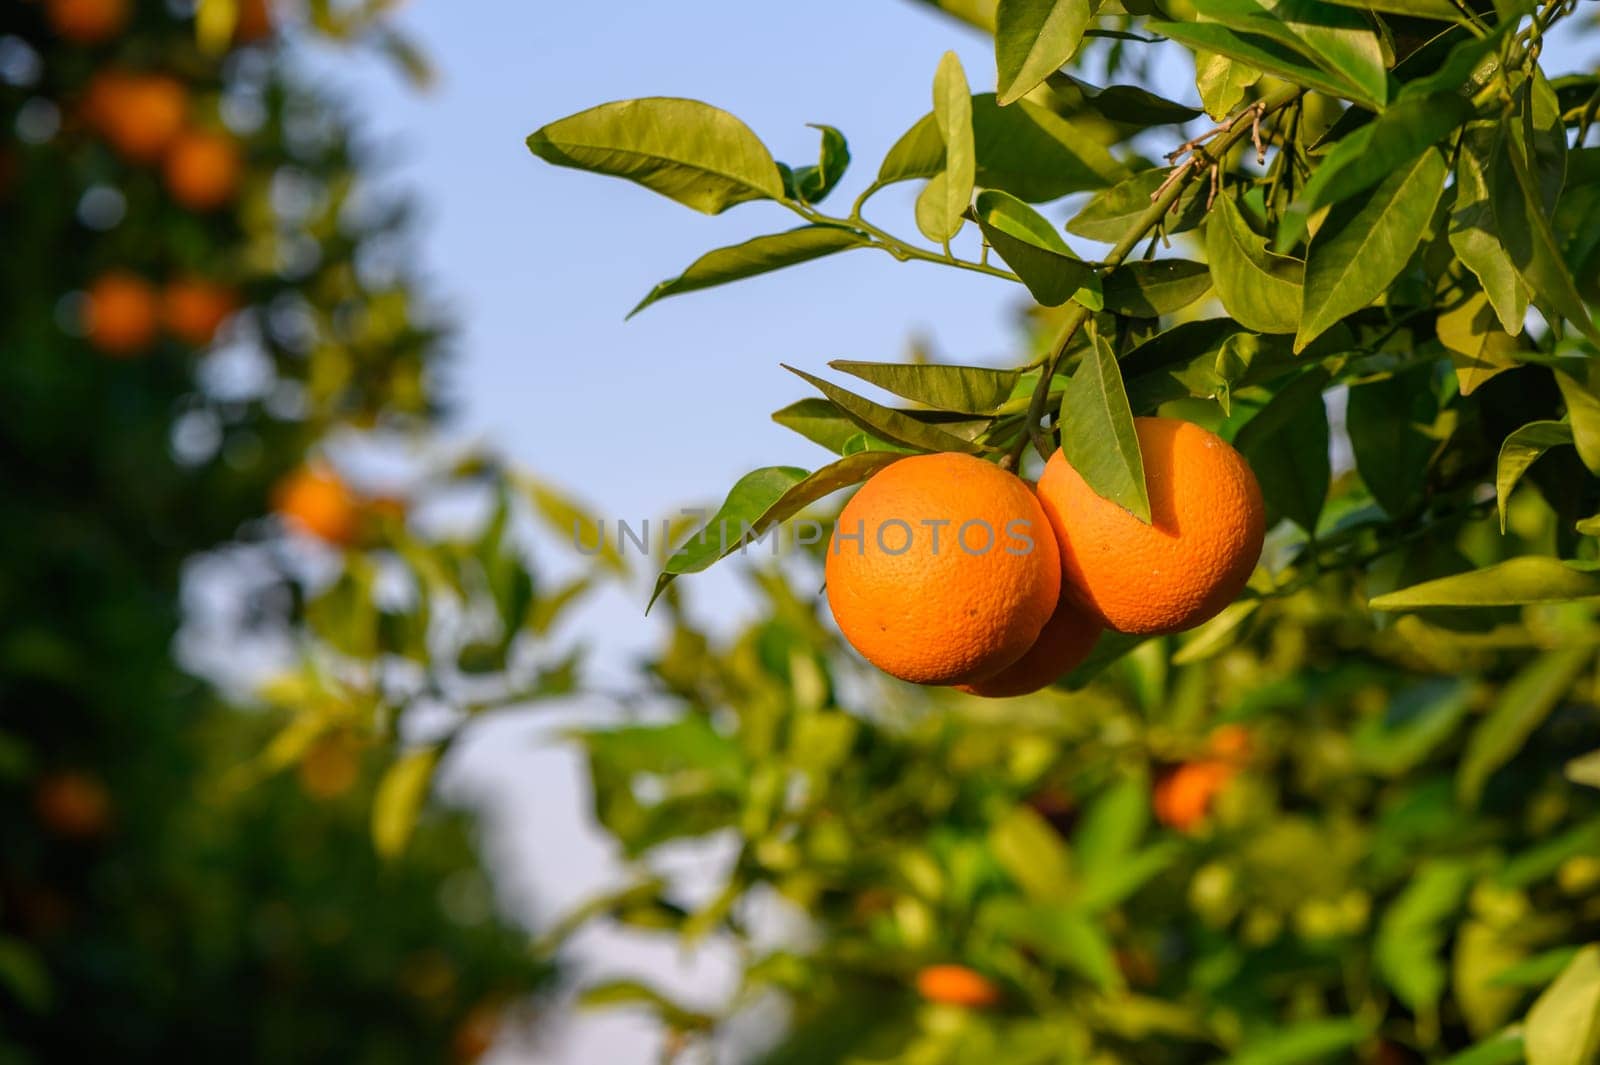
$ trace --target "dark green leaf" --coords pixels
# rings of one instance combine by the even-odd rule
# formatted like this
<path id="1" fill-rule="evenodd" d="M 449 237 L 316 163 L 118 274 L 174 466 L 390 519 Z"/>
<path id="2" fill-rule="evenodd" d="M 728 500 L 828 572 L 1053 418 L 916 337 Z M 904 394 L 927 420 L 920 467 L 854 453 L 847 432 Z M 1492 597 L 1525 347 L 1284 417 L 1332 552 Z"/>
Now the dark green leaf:
<path id="1" fill-rule="evenodd" d="M 1505 685 L 1492 709 L 1472 731 L 1457 774 L 1457 792 L 1467 805 L 1475 805 L 1489 776 L 1516 755 L 1531 734 L 1570 690 L 1577 677 L 1595 658 L 1594 647 L 1575 647 L 1545 653 L 1521 670 Z"/>
<path id="2" fill-rule="evenodd" d="M 1501 239 L 1489 181 L 1501 163 L 1496 126 L 1492 122 L 1471 123 L 1461 143 L 1456 169 L 1456 196 L 1448 232 L 1449 241 L 1460 260 L 1478 279 L 1505 331 L 1514 336 L 1521 333 L 1529 301 L 1528 289 Z"/>
<path id="3" fill-rule="evenodd" d="M 973 414 L 989 414 L 1010 398 L 1020 377 L 1020 371 L 931 364 L 880 363 L 833 359 L 829 364 L 832 368 L 859 378 L 901 397 L 938 409 Z"/>
<path id="4" fill-rule="evenodd" d="M 707 288 L 785 268 L 854 247 L 866 246 L 869 242 L 865 236 L 853 230 L 831 225 L 808 225 L 780 233 L 760 236 L 736 245 L 711 251 L 697 259 L 680 276 L 658 283 L 629 314 L 630 318 L 656 301 L 670 296 Z"/>
<path id="5" fill-rule="evenodd" d="M 1461 9 L 1447 0 L 1326 0 L 1334 4 L 1359 10 L 1371 10 L 1394 14 L 1445 21 L 1461 21 L 1466 17 Z"/>
<path id="6" fill-rule="evenodd" d="M 732 115 L 698 101 L 673 98 L 644 98 L 601 105 L 546 125 L 529 136 L 527 143 L 532 153 L 554 164 L 627 178 L 704 213 L 716 214 L 735 204 L 754 199 L 780 199 L 785 194 L 778 168 L 767 149 L 749 128 Z"/>
<path id="7" fill-rule="evenodd" d="M 999 0 L 996 14 L 995 45 L 998 76 L 998 102 L 1004 106 L 1018 100 L 1068 62 L 1078 47 L 1092 14 L 1090 0 Z"/>
<path id="8" fill-rule="evenodd" d="M 1287 517 L 1309 533 L 1315 532 L 1330 485 L 1329 425 L 1321 393 L 1328 383 L 1328 374 L 1316 369 L 1294 380 L 1238 431 L 1234 444 L 1248 461 L 1257 478 L 1269 510 L 1277 516 Z"/>
<path id="9" fill-rule="evenodd" d="M 822 133 L 818 164 L 796 168 L 793 172 L 793 180 L 796 198 L 814 204 L 822 202 L 835 187 L 846 171 L 851 158 L 846 139 L 840 131 L 829 125 L 813 124 L 812 128 L 818 129 Z"/>
<path id="10" fill-rule="evenodd" d="M 1273 253 L 1266 248 L 1266 242 L 1250 228 L 1230 196 L 1222 195 L 1217 200 L 1206 230 L 1206 250 L 1218 295 L 1228 313 L 1249 329 L 1269 333 L 1294 333 L 1299 326 L 1305 265 L 1303 261 Z"/>
<path id="11" fill-rule="evenodd" d="M 1187 122 L 1203 114 L 1201 110 L 1175 102 L 1136 85 L 1113 85 L 1100 88 L 1062 71 L 1053 74 L 1047 79 L 1052 88 L 1069 96 L 1075 92 L 1089 108 L 1110 121 L 1143 127 Z"/>
<path id="12" fill-rule="evenodd" d="M 1523 556 L 1477 570 L 1429 581 L 1372 599 L 1369 604 L 1372 609 L 1393 611 L 1432 607 L 1465 607 L 1510 606 L 1600 598 L 1600 574 L 1573 568 L 1557 559 L 1544 556 Z"/>
<path id="13" fill-rule="evenodd" d="M 1371 1025 L 1354 1019 L 1331 1019 L 1301 1022 L 1266 1029 L 1237 1053 L 1226 1060 L 1225 1065 L 1295 1065 L 1327 1059 L 1360 1043 L 1370 1035 Z"/>
<path id="14" fill-rule="evenodd" d="M 1374 945 L 1374 961 L 1384 981 L 1413 1012 L 1435 1009 L 1447 983 L 1446 967 L 1440 955 L 1454 916 L 1462 904 L 1471 880 L 1471 869 L 1463 862 L 1446 859 L 1436 859 L 1422 863 L 1400 895 L 1381 916 Z"/>
<path id="15" fill-rule="evenodd" d="M 821 379 L 791 367 L 785 367 L 815 387 L 864 430 L 888 440 L 925 451 L 956 451 L 976 454 L 984 451 L 985 447 L 905 412 L 882 406 Z"/>
<path id="16" fill-rule="evenodd" d="M 1076 256 L 1060 234 L 1041 216 L 1024 202 L 1004 192 L 986 190 L 978 196 L 974 212 L 985 239 L 1005 263 L 1013 269 L 1036 301 L 1044 306 L 1059 306 L 1073 299 L 1092 309 L 1101 309 L 1103 304 L 1099 274 Z"/>
<path id="17" fill-rule="evenodd" d="M 1408 513 L 1419 501 L 1428 462 L 1440 444 L 1429 432 L 1437 413 L 1437 403 L 1429 381 L 1431 367 L 1425 367 L 1350 387 L 1345 419 L 1358 472 L 1378 503 L 1393 517 Z"/>
<path id="18" fill-rule="evenodd" d="M 1506 532 L 1506 508 L 1510 494 L 1526 470 L 1551 447 L 1573 444 L 1572 428 L 1565 423 L 1553 421 L 1537 421 L 1522 426 L 1507 436 L 1500 449 L 1496 472 L 1496 491 L 1501 533 Z"/>
<path id="19" fill-rule="evenodd" d="M 1352 738 L 1352 750 L 1359 766 L 1382 776 L 1398 777 L 1412 770 L 1454 733 L 1465 716 L 1474 686 L 1464 678 L 1441 678 L 1419 681 L 1392 694 L 1381 713 L 1371 716 L 1359 726 Z"/>
<path id="20" fill-rule="evenodd" d="M 774 413 L 771 419 L 837 454 L 844 454 L 846 446 L 853 438 L 866 437 L 859 425 L 827 399 L 814 397 L 800 400 Z M 900 446 L 875 437 L 867 437 L 868 448 L 878 450 L 899 450 Z"/>
<path id="21" fill-rule="evenodd" d="M 1063 393 L 1060 414 L 1063 455 L 1096 494 L 1119 505 L 1148 525 L 1151 519 L 1144 467 L 1132 415 L 1117 362 L 1108 343 L 1095 336 Z"/>
<path id="22" fill-rule="evenodd" d="M 1165 260 L 1137 260 L 1125 263 L 1103 276 L 1102 283 L 1105 310 L 1126 316 L 1153 318 L 1176 311 L 1196 301 L 1210 291 L 1212 282 L 1209 270 L 1205 264 L 1187 260 L 1169 259 Z"/>

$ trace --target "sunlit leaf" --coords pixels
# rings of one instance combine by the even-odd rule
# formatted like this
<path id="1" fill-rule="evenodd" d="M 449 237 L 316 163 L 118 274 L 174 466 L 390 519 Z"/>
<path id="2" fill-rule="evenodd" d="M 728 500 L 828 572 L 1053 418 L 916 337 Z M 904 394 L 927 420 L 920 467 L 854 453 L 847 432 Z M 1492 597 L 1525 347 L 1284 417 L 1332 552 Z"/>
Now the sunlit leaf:
<path id="1" fill-rule="evenodd" d="M 1062 450 L 1066 459 L 1096 494 L 1123 507 L 1147 525 L 1151 519 L 1144 467 L 1131 411 L 1119 368 L 1109 345 L 1102 338 L 1095 337 L 1063 393 L 1060 411 Z"/>
<path id="2" fill-rule="evenodd" d="M 1218 196 L 1206 229 L 1206 250 L 1218 296 L 1228 313 L 1249 329 L 1270 333 L 1294 333 L 1299 325 L 1305 262 L 1268 251 L 1265 240 L 1251 230 L 1230 195 Z"/>
<path id="3" fill-rule="evenodd" d="M 439 753 L 437 747 L 423 747 L 406 752 L 394 761 L 385 771 L 376 788 L 371 809 L 371 832 L 375 850 L 384 858 L 394 858 L 406 848 L 430 788 Z"/>
<path id="4" fill-rule="evenodd" d="M 829 225 L 807 225 L 781 233 L 759 236 L 739 244 L 711 251 L 697 259 L 677 277 L 659 283 L 628 313 L 630 318 L 652 304 L 666 297 L 716 286 L 781 269 L 854 247 L 867 246 L 869 239 L 855 230 Z"/>
<path id="5" fill-rule="evenodd" d="M 1058 232 L 1041 216 L 1024 202 L 1003 192 L 986 189 L 978 198 L 974 211 L 985 239 L 995 251 L 1017 274 L 1037 302 L 1044 306 L 1059 306 L 1075 298 L 1084 305 L 1096 310 L 1103 307 L 1100 278 L 1095 270 L 1076 256 Z"/>
<path id="6" fill-rule="evenodd" d="M 999 0 L 996 16 L 995 46 L 998 75 L 998 102 L 1004 106 L 1018 100 L 1068 62 L 1077 49 L 1092 14 L 1092 0 Z"/>
<path id="7" fill-rule="evenodd" d="M 1565 423 L 1553 421 L 1537 421 L 1522 426 L 1506 437 L 1501 446 L 1497 463 L 1495 484 L 1501 533 L 1506 531 L 1507 503 L 1511 492 L 1529 467 L 1551 447 L 1573 444 L 1572 428 Z"/>
<path id="8" fill-rule="evenodd" d="M 1524 556 L 1497 563 L 1481 569 L 1425 582 L 1371 599 L 1369 605 L 1372 609 L 1393 611 L 1432 607 L 1509 606 L 1600 598 L 1600 574 L 1573 568 L 1560 560 L 1544 556 Z"/>
<path id="9" fill-rule="evenodd" d="M 1457 774 L 1457 790 L 1463 801 L 1470 805 L 1476 803 L 1489 776 L 1516 755 L 1530 735 L 1568 693 L 1572 684 L 1579 674 L 1593 662 L 1596 652 L 1592 647 L 1577 647 L 1547 652 L 1522 669 L 1502 690 L 1494 706 L 1472 731 Z"/>
<path id="10" fill-rule="evenodd" d="M 1020 371 L 934 364 L 880 363 L 833 359 L 828 366 L 859 378 L 896 395 L 937 409 L 975 414 L 989 414 L 1011 397 L 1020 376 Z"/>

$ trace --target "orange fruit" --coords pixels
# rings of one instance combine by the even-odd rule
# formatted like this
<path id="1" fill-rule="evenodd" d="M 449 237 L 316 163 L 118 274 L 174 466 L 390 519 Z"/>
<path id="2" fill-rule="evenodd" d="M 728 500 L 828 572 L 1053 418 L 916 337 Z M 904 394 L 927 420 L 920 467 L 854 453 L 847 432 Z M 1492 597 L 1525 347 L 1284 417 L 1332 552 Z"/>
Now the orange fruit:
<path id="1" fill-rule="evenodd" d="M 84 323 L 89 341 L 106 354 L 119 357 L 130 357 L 144 352 L 155 339 L 158 327 L 158 298 L 154 287 L 138 275 L 125 271 L 113 271 L 102 275 L 91 283 L 87 291 Z"/>
<path id="2" fill-rule="evenodd" d="M 941 964 L 923 968 L 916 974 L 915 983 L 918 994 L 929 1002 L 975 1008 L 991 1006 L 1000 1000 L 999 989 L 983 975 L 966 966 L 955 964 Z"/>
<path id="3" fill-rule="evenodd" d="M 1209 756 L 1214 759 L 1231 765 L 1238 766 L 1248 762 L 1253 752 L 1254 744 L 1251 734 L 1246 727 L 1236 724 L 1222 725 L 1214 730 L 1208 740 L 1207 747 Z"/>
<path id="4" fill-rule="evenodd" d="M 75 43 L 85 45 L 101 43 L 118 34 L 127 24 L 131 11 L 131 0 L 48 0 L 45 13 L 51 27 L 60 36 Z"/>
<path id="5" fill-rule="evenodd" d="M 1235 770 L 1227 764 L 1209 760 L 1182 764 L 1157 781 L 1152 801 L 1153 810 L 1159 822 L 1181 831 L 1189 832 L 1199 825 L 1209 813 L 1216 796 L 1233 776 Z"/>
<path id="6" fill-rule="evenodd" d="M 1062 595 L 1054 612 L 1046 622 L 1035 642 L 1015 663 L 984 679 L 956 687 L 970 694 L 991 698 L 1016 697 L 1041 690 L 1084 661 L 1095 646 L 1103 629 L 1099 621 L 1069 596 Z"/>
<path id="7" fill-rule="evenodd" d="M 231 137 L 219 133 L 193 130 L 183 133 L 171 146 L 166 157 L 164 173 L 168 190 L 174 200 L 185 207 L 198 211 L 214 210 L 231 201 L 236 193 L 244 164 L 236 143 Z"/>
<path id="8" fill-rule="evenodd" d="M 275 494 L 274 509 L 293 529 L 335 545 L 347 545 L 355 539 L 359 525 L 359 504 L 338 475 L 324 468 L 307 466 L 289 474 L 279 485 Z"/>
<path id="9" fill-rule="evenodd" d="M 198 277 L 184 277 L 168 282 L 162 294 L 162 320 L 167 330 L 174 336 L 193 346 L 200 347 L 209 344 L 222 324 L 238 305 L 237 295 L 230 288 Z"/>
<path id="10" fill-rule="evenodd" d="M 1039 498 L 1054 531 L 1061 555 L 1062 577 L 1070 592 L 1108 627 L 1127 633 L 1160 634 L 1185 630 L 1212 618 L 1241 593 L 1260 555 L 1265 531 L 1265 513 L 1258 482 L 1240 454 L 1216 435 L 1192 423 L 1170 418 L 1141 417 L 1134 420 L 1146 474 L 1152 521 L 1148 526 L 1117 504 L 1097 496 L 1059 450 L 1050 459 L 1038 485 Z"/>
<path id="11" fill-rule="evenodd" d="M 87 839 L 103 834 L 110 825 L 111 800 L 106 788 L 97 777 L 81 771 L 67 770 L 49 774 L 38 783 L 34 796 L 35 809 L 41 823 L 56 835 L 77 839 Z"/>
<path id="12" fill-rule="evenodd" d="M 906 457 L 875 473 L 843 508 L 830 541 L 825 566 L 828 603 L 844 637 L 867 660 L 885 672 L 911 682 L 940 685 L 967 683 L 990 676 L 1023 657 L 1056 607 L 1060 586 L 1059 557 L 1040 503 L 1022 480 L 994 465 L 965 454 L 941 453 Z"/>
<path id="13" fill-rule="evenodd" d="M 108 71 L 97 74 L 88 87 L 84 105 L 85 117 L 113 148 L 129 160 L 138 163 L 150 163 L 157 160 L 182 131 L 188 108 L 187 92 L 180 82 L 166 75 Z"/>

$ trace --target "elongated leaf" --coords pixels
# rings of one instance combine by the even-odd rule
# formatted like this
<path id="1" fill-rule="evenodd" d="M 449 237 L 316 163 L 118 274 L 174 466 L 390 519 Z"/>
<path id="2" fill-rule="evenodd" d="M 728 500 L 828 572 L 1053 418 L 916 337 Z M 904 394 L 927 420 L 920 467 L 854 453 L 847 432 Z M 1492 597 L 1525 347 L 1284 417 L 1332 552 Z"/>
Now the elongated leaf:
<path id="1" fill-rule="evenodd" d="M 1484 784 L 1492 773 L 1514 757 L 1532 733 L 1568 692 L 1579 674 L 1594 661 L 1595 649 L 1591 647 L 1575 647 L 1545 653 L 1520 671 L 1502 690 L 1493 708 L 1472 731 L 1457 774 L 1457 792 L 1464 802 L 1470 805 L 1476 804 Z"/>
<path id="2" fill-rule="evenodd" d="M 1465 18 L 1461 9 L 1447 0 L 1326 0 L 1336 5 L 1362 10 L 1371 10 L 1400 15 L 1444 21 L 1458 22 Z"/>
<path id="3" fill-rule="evenodd" d="M 1242 599 L 1229 605 L 1213 618 L 1186 634 L 1171 660 L 1173 665 L 1181 666 L 1204 661 L 1237 645 L 1245 632 L 1247 623 L 1260 609 L 1261 601 L 1257 599 Z"/>
<path id="4" fill-rule="evenodd" d="M 1557 978 L 1535 1001 L 1527 1016 L 1524 1039 L 1528 1065 L 1590 1065 L 1600 1050 L 1600 947 L 1592 944 L 1581 949 Z"/>
<path id="5" fill-rule="evenodd" d="M 421 809 L 429 791 L 440 751 L 434 747 L 424 747 L 404 753 L 386 769 L 375 790 L 371 814 L 371 832 L 375 849 L 382 858 L 393 858 L 403 852 L 412 834 Z"/>
<path id="6" fill-rule="evenodd" d="M 1352 750 L 1359 766 L 1372 772 L 1391 777 L 1398 777 L 1412 770 L 1454 733 L 1465 715 L 1473 693 L 1473 685 L 1464 678 L 1430 678 L 1407 686 L 1391 696 L 1382 714 L 1372 716 L 1362 723 L 1352 738 Z"/>
<path id="7" fill-rule="evenodd" d="M 1328 419 L 1321 394 L 1328 383 L 1327 373 L 1316 369 L 1292 381 L 1239 430 L 1234 443 L 1253 469 L 1271 513 L 1288 518 L 1309 533 L 1314 532 L 1325 502 L 1331 478 Z"/>
<path id="8" fill-rule="evenodd" d="M 1439 443 L 1428 431 L 1437 416 L 1437 401 L 1427 382 L 1432 369 L 1425 367 L 1350 387 L 1347 405 L 1346 424 L 1358 472 L 1378 503 L 1392 516 L 1404 515 L 1420 503 L 1427 466 Z"/>
<path id="9" fill-rule="evenodd" d="M 1460 1053 L 1445 1060 L 1441 1065 L 1521 1065 L 1525 1060 L 1524 1040 L 1520 1031 L 1506 1031 L 1493 1036 Z"/>
<path id="10" fill-rule="evenodd" d="M 785 193 L 776 163 L 756 135 L 736 117 L 697 100 L 655 97 L 604 104 L 549 124 L 531 134 L 526 142 L 533 153 L 551 163 L 626 178 L 706 214 L 716 214 L 733 205 L 755 199 L 781 199 Z"/>
<path id="11" fill-rule="evenodd" d="M 1584 465 L 1592 472 L 1600 473 L 1600 397 L 1566 371 L 1558 371 L 1554 375 L 1567 410 L 1573 442 Z"/>
<path id="12" fill-rule="evenodd" d="M 1002 108 L 992 92 L 971 97 L 977 183 L 985 188 L 1003 190 L 1029 202 L 1042 202 L 1080 191 L 1105 187 L 1127 175 L 1124 167 L 1104 148 L 1062 117 L 1026 99 Z M 879 170 L 878 185 L 919 178 L 929 178 L 945 169 L 945 147 L 934 115 L 930 113 L 917 122 L 890 150 Z"/>
<path id="13" fill-rule="evenodd" d="M 1600 788 L 1600 750 L 1595 750 L 1566 762 L 1563 774 L 1572 782 L 1595 788 Z"/>
<path id="14" fill-rule="evenodd" d="M 1298 55 L 1344 87 L 1338 94 L 1377 111 L 1387 102 L 1387 75 L 1379 42 L 1363 15 L 1314 0 L 1196 0 L 1196 10 L 1205 18 L 1241 33 L 1259 35 Z"/>
<path id="15" fill-rule="evenodd" d="M 892 441 L 925 451 L 956 451 L 976 454 L 985 450 L 983 446 L 899 411 L 875 403 L 824 380 L 789 366 L 784 367 L 815 387 L 866 431 Z"/>
<path id="16" fill-rule="evenodd" d="M 795 198 L 814 204 L 822 202 L 842 178 L 851 159 L 847 141 L 842 132 L 830 125 L 812 124 L 821 134 L 818 164 L 795 168 L 792 174 Z"/>
<path id="17" fill-rule="evenodd" d="M 1401 895 L 1388 907 L 1380 921 L 1374 946 L 1374 960 L 1384 981 L 1412 1011 L 1433 1009 L 1441 998 L 1447 982 L 1446 966 L 1440 956 L 1453 917 L 1459 910 L 1471 880 L 1471 870 L 1464 862 L 1437 858 L 1421 865 Z"/>
<path id="18" fill-rule="evenodd" d="M 1050 223 L 1020 199 L 996 190 L 985 190 L 977 199 L 975 214 L 984 238 L 1006 264 L 1012 268 L 1037 302 L 1044 306 L 1059 306 L 1076 297 L 1085 306 L 1098 310 L 1104 306 L 1099 275 L 1092 267 L 1080 260 Z"/>
<path id="19" fill-rule="evenodd" d="M 666 297 L 716 286 L 781 269 L 850 248 L 866 246 L 869 242 L 865 236 L 853 230 L 831 225 L 808 225 L 777 234 L 760 236 L 739 244 L 711 251 L 697 259 L 679 276 L 659 283 L 628 313 L 630 318 L 652 304 Z"/>
<path id="20" fill-rule="evenodd" d="M 1335 1019 L 1303 1022 L 1265 1030 L 1235 1055 L 1227 1059 L 1225 1065 L 1295 1065 L 1326 1060 L 1364 1040 L 1371 1031 L 1370 1024 L 1353 1019 Z"/>
<path id="21" fill-rule="evenodd" d="M 864 433 L 860 426 L 830 401 L 819 396 L 800 400 L 772 414 L 773 421 L 790 429 L 836 454 L 845 455 L 847 446 L 857 438 L 867 437 L 865 450 L 900 450 L 901 446 Z"/>
<path id="22" fill-rule="evenodd" d="M 1230 196 L 1218 196 L 1206 233 L 1206 250 L 1218 295 L 1228 313 L 1247 328 L 1265 333 L 1294 333 L 1299 327 L 1305 266 L 1303 261 L 1267 251 L 1266 241 L 1251 230 Z"/>
<path id="23" fill-rule="evenodd" d="M 1449 242 L 1459 258 L 1477 278 L 1507 333 L 1514 336 L 1521 333 L 1529 301 L 1529 292 L 1499 233 L 1496 209 L 1491 199 L 1490 178 L 1499 160 L 1497 129 L 1492 122 L 1470 124 L 1462 142 L 1456 167 L 1456 197 L 1448 231 Z"/>
<path id="24" fill-rule="evenodd" d="M 1016 806 L 991 828 L 988 835 L 988 846 L 1000 865 L 1032 901 L 1044 903 L 1063 903 L 1069 900 L 1073 884 L 1070 859 L 1061 838 L 1039 814 L 1028 806 Z"/>
<path id="25" fill-rule="evenodd" d="M 1600 598 L 1600 574 L 1572 568 L 1559 560 L 1544 556 L 1523 556 L 1477 570 L 1429 581 L 1374 598 L 1368 603 L 1371 609 L 1391 611 L 1435 607 L 1513 606 Z"/>
<path id="26" fill-rule="evenodd" d="M 1113 245 L 1127 233 L 1137 217 L 1149 208 L 1152 196 L 1170 173 L 1169 169 L 1158 168 L 1140 172 L 1094 195 L 1083 208 L 1066 225 L 1067 231 L 1075 235 Z M 1167 233 L 1173 234 L 1191 229 L 1204 217 L 1204 197 L 1201 193 L 1202 183 L 1194 182 L 1181 194 L 1177 205 L 1165 220 Z"/>
<path id="27" fill-rule="evenodd" d="M 941 410 L 978 414 L 990 414 L 1012 396 L 1020 376 L 1020 371 L 931 364 L 879 363 L 832 359 L 829 364 L 832 368 L 859 378 L 901 397 Z"/>
<path id="28" fill-rule="evenodd" d="M 976 169 L 976 156 L 972 118 L 972 95 L 958 57 L 948 50 L 941 59 L 934 79 L 933 94 L 934 115 L 944 147 L 944 169 L 931 182 L 923 198 L 930 202 L 925 212 L 922 200 L 918 204 L 918 222 L 925 235 L 937 242 L 946 242 L 961 229 L 973 194 Z"/>
<path id="29" fill-rule="evenodd" d="M 1295 350 L 1299 352 L 1334 323 L 1373 302 L 1399 274 L 1420 242 L 1442 193 L 1448 167 L 1442 153 L 1430 148 L 1386 179 L 1366 198 L 1341 204 L 1331 212 L 1311 244 L 1307 260 L 1300 327 L 1296 335 Z"/>
<path id="30" fill-rule="evenodd" d="M 1302 56 L 1283 47 L 1279 42 L 1258 33 L 1236 31 L 1216 23 L 1188 23 L 1151 20 L 1146 23 L 1148 31 L 1174 39 L 1191 48 L 1222 56 L 1253 71 L 1263 71 L 1300 86 L 1343 98 L 1359 92 L 1343 78 L 1330 75 Z M 1224 66 L 1222 78 L 1216 78 L 1218 89 L 1225 87 L 1231 97 L 1237 85 L 1234 68 Z M 1227 112 L 1221 109 L 1222 102 L 1236 103 L 1243 91 L 1241 86 L 1233 100 L 1219 94 L 1215 110 L 1212 101 L 1207 101 L 1207 111 L 1216 118 Z"/>
<path id="31" fill-rule="evenodd" d="M 996 14 L 995 45 L 998 76 L 998 102 L 1004 106 L 1018 100 L 1068 62 L 1077 49 L 1092 14 L 1091 0 L 1000 0 Z"/>
<path id="32" fill-rule="evenodd" d="M 1118 365 L 1108 343 L 1096 336 L 1064 391 L 1059 415 L 1064 456 L 1096 494 L 1121 506 L 1147 524 L 1151 519 L 1144 467 L 1132 415 Z"/>
<path id="33" fill-rule="evenodd" d="M 1138 85 L 1112 85 L 1101 88 L 1063 71 L 1059 71 L 1046 78 L 1051 87 L 1069 99 L 1075 94 L 1089 108 L 1110 121 L 1144 127 L 1163 124 L 1187 122 L 1199 116 L 1202 111 L 1155 94 Z"/>
<path id="34" fill-rule="evenodd" d="M 1436 320 L 1436 333 L 1441 343 L 1449 350 L 1461 394 L 1470 395 L 1485 381 L 1517 365 L 1518 342 L 1500 328 L 1496 313 L 1484 292 L 1473 292 L 1455 306 L 1440 313 Z"/>
<path id="35" fill-rule="evenodd" d="M 1565 423 L 1554 421 L 1537 421 L 1522 426 L 1505 438 L 1499 453 L 1496 474 L 1496 492 L 1501 534 L 1506 532 L 1506 507 L 1511 492 L 1527 469 L 1551 447 L 1573 444 L 1572 428 Z"/>
<path id="36" fill-rule="evenodd" d="M 1147 261 L 1139 260 L 1125 263 L 1105 275 L 1102 282 L 1105 310 L 1126 316 L 1153 318 L 1179 310 L 1204 296 L 1213 287 L 1210 272 L 1205 264 L 1181 259 Z"/>
<path id="37" fill-rule="evenodd" d="M 601 529 L 600 521 L 587 509 L 552 486 L 529 476 L 523 475 L 518 477 L 518 483 L 528 498 L 536 513 L 556 536 L 569 537 L 574 544 L 588 544 L 590 531 Z M 614 543 L 607 543 L 602 535 L 598 535 L 598 545 L 593 553 L 605 567 L 618 574 L 626 575 L 628 570 L 627 562 Z"/>

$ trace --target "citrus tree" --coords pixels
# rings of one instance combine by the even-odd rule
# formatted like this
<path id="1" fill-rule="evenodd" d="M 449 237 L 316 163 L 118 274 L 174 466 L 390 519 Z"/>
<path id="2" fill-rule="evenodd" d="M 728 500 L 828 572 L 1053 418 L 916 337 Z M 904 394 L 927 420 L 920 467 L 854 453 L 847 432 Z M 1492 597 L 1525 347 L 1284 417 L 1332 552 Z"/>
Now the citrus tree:
<path id="1" fill-rule="evenodd" d="M 781 164 L 737 117 L 697 100 L 650 98 L 607 103 L 540 127 L 527 143 L 546 162 L 622 177 L 710 215 L 747 203 L 797 216 L 799 225 L 704 254 L 636 306 L 834 255 L 870 251 L 1015 282 L 1035 325 L 1011 367 L 835 361 L 831 369 L 878 391 L 797 370 L 815 392 L 772 416 L 835 455 L 816 469 L 765 466 L 740 479 L 708 523 L 669 554 L 654 589 L 675 622 L 652 676 L 682 715 L 588 734 L 597 817 L 642 864 L 637 886 L 580 911 L 695 939 L 721 931 L 746 945 L 745 984 L 726 1011 L 707 1011 L 637 982 L 595 987 L 592 1000 L 654 1009 L 682 1049 L 764 994 L 780 992 L 792 1008 L 792 1034 L 754 1055 L 777 1061 L 1204 1062 L 1592 1062 L 1600 1044 L 1595 758 L 1600 438 L 1600 289 L 1600 148 L 1589 146 L 1600 77 L 1544 68 L 1550 41 L 1592 42 L 1593 14 L 1565 0 L 1138 0 L 938 4 L 994 36 L 996 91 L 975 93 L 954 53 L 936 63 L 930 106 L 839 208 L 851 158 L 844 132 L 823 126 L 815 162 Z M 697 629 L 678 581 L 786 526 L 799 553 L 825 565 L 828 604 L 849 651 L 780 568 L 758 573 L 767 614 L 728 643 Z M 647 860 L 663 844 L 717 833 L 737 839 L 737 856 L 709 903 L 689 908 Z M 936 547 L 940 519 L 1025 524 L 1054 550 L 1005 557 Z M 1040 694 L 999 703 L 968 698 L 1042 645 L 1064 614 L 1083 634 L 1052 639 L 1043 666 L 987 695 Z M 807 915 L 811 934 L 775 946 L 762 914 L 777 897 Z M 868 217 L 877 192 L 902 181 L 920 184 L 911 219 Z M 810 527 L 808 507 L 864 481 L 827 539 Z M 1180 60 L 1194 70 L 1194 90 L 1162 97 L 1142 75 Z M 897 549 L 873 536 L 896 521 L 907 527 Z"/>

